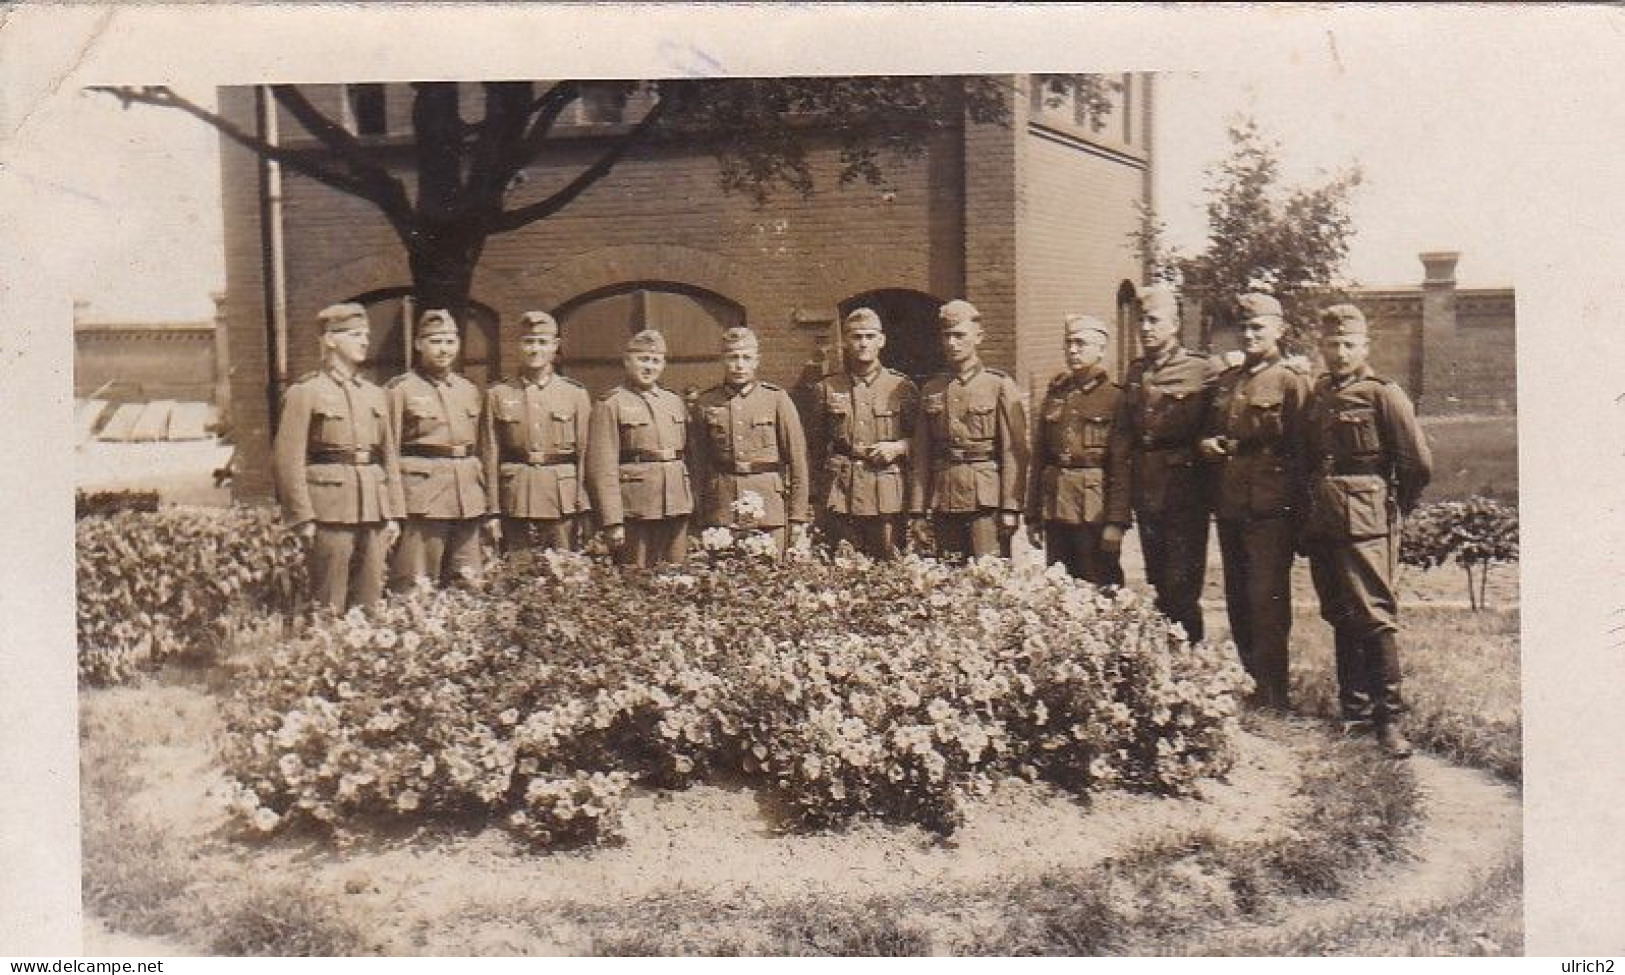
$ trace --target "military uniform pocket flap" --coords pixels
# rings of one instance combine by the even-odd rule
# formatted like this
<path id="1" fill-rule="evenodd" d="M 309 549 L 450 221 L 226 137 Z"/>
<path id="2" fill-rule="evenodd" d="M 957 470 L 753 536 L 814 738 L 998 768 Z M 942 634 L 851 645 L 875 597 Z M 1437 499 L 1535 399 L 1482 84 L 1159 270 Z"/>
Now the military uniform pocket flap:
<path id="1" fill-rule="evenodd" d="M 336 475 L 328 474 L 307 474 L 307 483 L 311 485 L 320 486 L 343 486 L 345 482 L 342 478 Z"/>
<path id="2" fill-rule="evenodd" d="M 327 419 L 341 419 L 346 416 L 347 412 L 343 403 L 335 401 L 319 401 L 313 406 L 312 411 L 314 415 Z"/>
<path id="3" fill-rule="evenodd" d="M 929 394 L 924 397 L 922 408 L 924 412 L 932 414 L 940 414 L 945 410 L 946 404 L 946 399 L 944 394 L 938 393 Z"/>
<path id="4" fill-rule="evenodd" d="M 555 410 L 550 413 L 554 420 L 566 422 L 574 420 L 575 414 L 569 411 Z"/>
<path id="5" fill-rule="evenodd" d="M 494 415 L 497 420 L 504 422 L 516 422 L 522 419 L 523 407 L 518 399 L 496 399 L 494 406 Z"/>

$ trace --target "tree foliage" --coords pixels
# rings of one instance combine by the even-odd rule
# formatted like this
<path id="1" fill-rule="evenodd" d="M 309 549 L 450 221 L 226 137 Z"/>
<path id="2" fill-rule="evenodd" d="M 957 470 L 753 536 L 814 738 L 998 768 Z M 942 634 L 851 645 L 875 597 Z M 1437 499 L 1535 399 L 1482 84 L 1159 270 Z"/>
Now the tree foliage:
<path id="1" fill-rule="evenodd" d="M 1302 343 L 1302 326 L 1313 319 L 1312 305 L 1342 293 L 1342 270 L 1355 229 L 1349 207 L 1351 195 L 1363 178 L 1357 166 L 1334 175 L 1318 186 L 1284 187 L 1280 164 L 1281 144 L 1267 136 L 1254 119 L 1246 118 L 1229 127 L 1230 154 L 1208 170 L 1207 205 L 1208 240 L 1202 251 L 1190 256 L 1166 244 L 1164 223 L 1152 209 L 1143 208 L 1135 243 L 1156 279 L 1177 283 L 1187 295 L 1202 300 L 1212 325 L 1225 326 L 1237 322 L 1236 296 L 1255 290 L 1272 294 L 1282 301 L 1291 327 L 1288 337 Z"/>
<path id="2" fill-rule="evenodd" d="M 1453 561 L 1465 570 L 1470 605 L 1475 610 L 1486 608 L 1487 580 L 1490 568 L 1497 563 L 1513 563 L 1519 560 L 1519 522 L 1516 508 L 1504 506 L 1489 498 L 1474 496 L 1465 501 L 1436 503 L 1422 506 L 1405 521 L 1400 557 L 1403 563 L 1426 569 Z"/>
<path id="3" fill-rule="evenodd" d="M 779 190 L 811 195 L 816 189 L 811 153 L 816 146 L 837 149 L 839 184 L 885 185 L 888 167 L 920 155 L 932 133 L 966 124 L 1009 124 L 1018 83 L 1008 76 L 826 78 L 508 81 L 483 83 L 480 106 L 466 105 L 456 82 L 412 83 L 411 129 L 404 155 L 399 140 L 366 140 L 320 109 L 298 85 L 270 85 L 271 97 L 321 149 L 278 144 L 168 87 L 102 87 L 127 106 L 141 104 L 182 111 L 217 129 L 227 139 L 322 185 L 370 202 L 387 219 L 407 253 L 419 299 L 430 305 L 466 309 L 473 275 L 488 240 L 558 214 L 609 175 L 626 156 L 642 148 L 675 141 L 708 149 L 717 159 L 722 190 L 747 194 L 760 203 Z M 571 108 L 586 99 L 625 110 L 625 123 L 604 127 L 591 142 L 597 154 L 560 181 L 538 186 L 527 170 L 578 160 L 584 142 L 567 132 Z M 1074 97 L 1090 118 L 1107 112 L 1112 81 L 1094 75 L 1040 75 L 1031 79 L 1051 102 Z"/>

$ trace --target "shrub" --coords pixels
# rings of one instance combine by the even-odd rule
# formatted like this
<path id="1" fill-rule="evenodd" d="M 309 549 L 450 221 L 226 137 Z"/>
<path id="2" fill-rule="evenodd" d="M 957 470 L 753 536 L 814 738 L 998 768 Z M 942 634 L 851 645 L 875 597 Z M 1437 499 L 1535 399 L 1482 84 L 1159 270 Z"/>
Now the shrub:
<path id="1" fill-rule="evenodd" d="M 170 658 L 208 655 L 230 629 L 233 618 L 244 613 L 293 610 L 304 591 L 304 558 L 298 538 L 278 525 L 267 509 L 170 508 L 154 512 L 124 511 L 77 522 L 77 626 L 80 678 L 93 684 L 125 680 L 138 670 Z"/>
<path id="2" fill-rule="evenodd" d="M 150 490 L 118 490 L 94 492 L 77 491 L 75 495 L 76 519 L 99 516 L 104 516 L 126 511 L 154 513 L 159 509 L 159 492 Z"/>
<path id="3" fill-rule="evenodd" d="M 863 815 L 916 823 L 945 834 L 958 825 L 963 797 L 983 791 L 993 775 L 1045 777 L 1078 792 L 1110 785 L 1178 793 L 1230 766 L 1237 700 L 1249 684 L 1230 647 L 1193 646 L 1131 591 L 1107 596 L 1063 574 L 989 560 L 958 570 L 919 558 L 881 564 L 846 556 L 763 559 L 744 543 L 707 550 L 679 570 L 626 570 L 583 556 L 548 552 L 511 558 L 476 590 L 422 590 L 365 614 L 319 618 L 306 635 L 249 664 L 228 714 L 227 763 L 239 786 L 234 807 L 243 822 L 264 833 L 297 825 L 343 826 L 373 819 L 505 824 L 523 839 L 545 847 L 611 836 L 628 786 L 683 787 L 714 769 L 735 770 L 775 797 L 795 826 L 829 826 Z"/>
<path id="4" fill-rule="evenodd" d="M 1516 562 L 1519 557 L 1519 527 L 1517 510 L 1487 498 L 1475 496 L 1465 501 L 1440 502 L 1422 506 L 1406 520 L 1402 535 L 1400 561 L 1426 569 L 1452 561 L 1466 569 L 1469 604 L 1476 610 L 1484 607 L 1487 578 L 1490 567 L 1496 563 Z"/>

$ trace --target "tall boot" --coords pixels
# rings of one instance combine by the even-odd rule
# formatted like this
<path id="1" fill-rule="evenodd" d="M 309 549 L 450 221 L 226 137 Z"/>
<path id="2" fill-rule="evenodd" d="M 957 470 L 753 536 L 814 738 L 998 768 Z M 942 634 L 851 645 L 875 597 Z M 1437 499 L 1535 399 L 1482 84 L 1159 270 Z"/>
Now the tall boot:
<path id="1" fill-rule="evenodd" d="M 1368 653 L 1368 684 L 1381 747 L 1393 758 L 1406 758 L 1412 753 L 1412 746 L 1399 729 L 1400 720 L 1405 708 L 1400 694 L 1401 676 L 1397 635 L 1392 631 L 1385 631 L 1370 638 L 1367 643 Z"/>
<path id="2" fill-rule="evenodd" d="M 1352 735 L 1369 733 L 1372 729 L 1373 712 L 1371 699 L 1367 691 L 1365 656 L 1361 640 L 1346 629 L 1339 627 L 1334 630 L 1335 657 L 1340 715 L 1345 733 Z"/>

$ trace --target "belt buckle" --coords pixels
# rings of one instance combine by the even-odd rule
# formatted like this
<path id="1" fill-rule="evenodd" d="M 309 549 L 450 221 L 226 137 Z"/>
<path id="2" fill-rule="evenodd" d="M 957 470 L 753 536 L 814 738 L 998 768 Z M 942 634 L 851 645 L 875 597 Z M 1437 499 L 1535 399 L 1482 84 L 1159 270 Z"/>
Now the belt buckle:
<path id="1" fill-rule="evenodd" d="M 372 464 L 372 450 L 357 448 L 352 451 L 352 463 L 358 465 Z"/>

